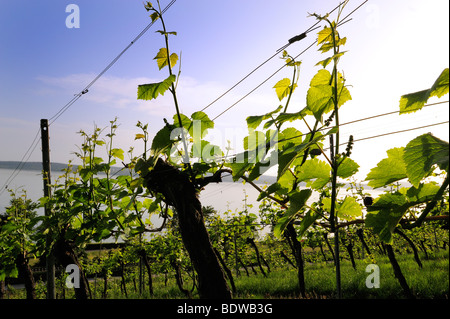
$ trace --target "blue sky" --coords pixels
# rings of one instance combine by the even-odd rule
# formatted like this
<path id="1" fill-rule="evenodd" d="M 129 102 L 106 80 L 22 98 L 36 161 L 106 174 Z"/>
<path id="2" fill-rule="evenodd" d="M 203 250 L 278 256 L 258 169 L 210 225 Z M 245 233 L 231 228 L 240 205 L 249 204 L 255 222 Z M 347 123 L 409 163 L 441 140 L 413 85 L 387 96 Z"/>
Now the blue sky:
<path id="1" fill-rule="evenodd" d="M 110 0 L 26 1 L 0 0 L 0 160 L 20 160 L 35 136 L 41 118 L 50 118 L 88 84 L 150 21 L 142 0 Z M 182 111 L 188 115 L 204 107 L 286 43 L 288 39 L 304 31 L 315 22 L 307 13 L 325 13 L 339 4 L 336 0 L 304 1 L 282 0 L 276 1 L 254 0 L 178 0 L 166 14 L 166 28 L 179 34 L 171 39 L 171 50 L 181 55 L 182 70 L 178 92 Z M 341 60 L 340 69 L 344 71 L 353 99 L 341 109 L 341 123 L 396 110 L 401 95 L 430 87 L 449 61 L 449 4 L 447 0 L 414 1 L 400 0 L 371 0 L 352 16 L 353 20 L 340 28 L 341 35 L 348 37 L 345 49 L 349 51 Z M 72 153 L 82 141 L 76 133 L 80 129 L 91 132 L 94 124 L 104 128 L 117 115 L 120 126 L 116 145 L 127 150 L 129 146 L 136 146 L 136 152 L 142 151 L 142 147 L 134 143 L 135 125 L 138 120 L 149 125 L 153 134 L 163 125 L 162 117 L 172 117 L 174 109 L 169 96 L 150 102 L 136 100 L 137 85 L 161 80 L 167 77 L 166 69 L 159 72 L 153 59 L 164 40 L 155 31 L 161 27 L 158 23 L 150 29 L 94 86 L 50 127 L 51 161 L 64 162 L 75 157 Z M 272 88 L 278 80 L 292 75 L 284 70 L 242 102 L 216 121 L 216 128 L 211 134 L 211 139 L 224 146 L 229 139 L 239 148 L 246 129 L 245 117 L 252 115 L 263 114 L 275 108 L 279 103 Z M 360 138 L 449 120 L 448 104 L 430 107 L 412 115 L 395 115 L 344 127 L 342 131 L 343 139 L 350 134 Z M 448 124 L 355 144 L 353 157 L 361 166 L 361 179 L 384 157 L 387 149 L 403 145 L 416 136 L 428 132 L 448 141 Z M 235 90 L 206 111 L 212 118 L 244 95 L 281 66 L 282 60 L 275 58 Z M 291 105 L 291 113 L 305 107 L 305 96 L 310 80 L 319 69 L 315 64 L 324 58 L 313 48 L 303 55 L 299 88 Z M 67 5 L 73 3 L 80 7 L 80 29 L 68 29 L 65 24 Z M 307 38 L 289 48 L 291 54 L 296 55 L 314 41 L 315 34 L 309 34 Z M 41 155 L 39 146 L 31 156 L 30 161 L 40 161 Z M 346 13 L 358 6 L 362 1 L 350 0 Z M 170 1 L 161 0 L 163 8 Z"/>

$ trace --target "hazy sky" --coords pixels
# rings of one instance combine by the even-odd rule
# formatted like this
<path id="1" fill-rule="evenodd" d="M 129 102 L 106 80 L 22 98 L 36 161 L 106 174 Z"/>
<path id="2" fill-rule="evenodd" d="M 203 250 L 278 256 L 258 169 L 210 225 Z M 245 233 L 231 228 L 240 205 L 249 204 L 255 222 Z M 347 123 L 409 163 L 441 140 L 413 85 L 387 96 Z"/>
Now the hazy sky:
<path id="1" fill-rule="evenodd" d="M 50 118 L 77 94 L 139 34 L 150 21 L 142 0 L 114 0 L 24 1 L 0 0 L 0 160 L 21 160 L 38 131 L 40 118 Z M 339 3 L 335 0 L 280 0 L 276 1 L 254 0 L 178 0 L 165 15 L 167 28 L 179 34 L 171 39 L 171 50 L 181 55 L 182 70 L 178 91 L 182 112 L 188 115 L 203 108 L 259 64 L 272 55 L 292 37 L 308 29 L 315 21 L 308 13 L 326 13 Z M 339 68 L 344 72 L 353 100 L 344 105 L 340 112 L 341 123 L 396 110 L 401 95 L 429 88 L 449 62 L 449 2 L 445 0 L 371 0 L 352 16 L 353 20 L 341 27 L 340 34 L 348 38 L 345 48 L 349 52 L 342 58 Z M 75 133 L 81 129 L 91 133 L 95 124 L 103 128 L 117 116 L 120 124 L 116 145 L 127 150 L 131 145 L 136 146 L 136 154 L 143 151 L 142 145 L 134 143 L 137 120 L 148 124 L 153 135 L 162 127 L 164 117 L 171 118 L 175 112 L 169 94 L 153 102 L 136 100 L 138 85 L 162 80 L 167 77 L 167 68 L 159 72 L 153 59 L 164 40 L 156 31 L 161 28 L 158 22 L 123 55 L 120 60 L 50 127 L 51 159 L 56 162 L 66 162 L 75 157 L 72 153 L 81 142 L 81 138 Z M 239 149 L 246 129 L 245 117 L 263 114 L 276 108 L 280 104 L 272 87 L 280 79 L 291 76 L 290 70 L 284 70 L 239 104 L 216 120 L 216 129 L 210 134 L 213 141 L 225 147 L 228 139 Z M 343 127 L 341 139 L 345 141 L 350 133 L 357 139 L 449 120 L 448 104 L 429 107 L 413 115 L 392 115 Z M 416 131 L 379 138 L 355 144 L 352 157 L 361 165 L 359 178 L 364 179 L 369 170 L 385 157 L 387 149 L 404 145 L 418 135 L 429 132 L 448 142 L 449 136 L 447 124 Z M 282 65 L 282 60 L 275 58 L 227 96 L 209 108 L 206 113 L 212 118 L 247 93 Z M 299 87 L 288 111 L 294 112 L 304 108 L 306 101 L 306 93 L 310 80 L 319 69 L 315 64 L 324 58 L 314 47 L 301 56 L 302 63 Z M 74 3 L 80 8 L 80 28 L 66 28 L 66 7 Z M 287 49 L 291 55 L 296 55 L 312 43 L 317 35 L 310 33 L 307 38 Z M 40 144 L 30 157 L 31 161 L 41 161 Z M 351 0 L 344 14 L 348 13 L 363 1 Z M 161 6 L 165 6 L 171 1 L 161 0 Z"/>

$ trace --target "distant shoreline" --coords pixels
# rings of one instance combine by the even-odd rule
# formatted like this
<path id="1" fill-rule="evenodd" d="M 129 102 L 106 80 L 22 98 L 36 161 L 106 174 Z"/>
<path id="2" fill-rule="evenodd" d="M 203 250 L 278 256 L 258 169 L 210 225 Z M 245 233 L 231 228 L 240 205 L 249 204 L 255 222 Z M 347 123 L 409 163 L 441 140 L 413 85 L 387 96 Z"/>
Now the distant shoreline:
<path id="1" fill-rule="evenodd" d="M 35 171 L 42 172 L 42 162 L 25 162 L 20 170 L 27 171 Z M 21 162 L 17 161 L 0 161 L 0 169 L 15 170 L 18 168 Z M 68 164 L 59 163 L 55 162 L 56 163 L 51 163 L 51 172 L 61 172 L 68 167 Z M 121 167 L 111 167 L 111 172 L 118 175 L 128 174 L 128 172 L 124 172 L 121 174 Z M 73 165 L 73 169 L 77 169 L 79 165 Z"/>
<path id="2" fill-rule="evenodd" d="M 26 162 L 20 170 L 27 171 L 33 171 L 42 172 L 42 162 Z M 15 170 L 19 166 L 21 162 L 17 161 L 0 161 L 0 169 Z M 270 184 L 276 182 L 276 176 L 266 176 L 262 175 L 255 183 L 260 184 L 268 183 Z M 68 164 L 59 163 L 51 163 L 51 172 L 61 172 L 68 167 Z M 112 173 L 118 175 L 128 175 L 128 172 L 126 171 L 121 172 L 122 167 L 112 167 L 111 170 Z M 223 182 L 231 182 L 233 181 L 231 176 L 227 176 L 222 178 Z M 73 165 L 73 169 L 77 169 L 78 165 Z"/>

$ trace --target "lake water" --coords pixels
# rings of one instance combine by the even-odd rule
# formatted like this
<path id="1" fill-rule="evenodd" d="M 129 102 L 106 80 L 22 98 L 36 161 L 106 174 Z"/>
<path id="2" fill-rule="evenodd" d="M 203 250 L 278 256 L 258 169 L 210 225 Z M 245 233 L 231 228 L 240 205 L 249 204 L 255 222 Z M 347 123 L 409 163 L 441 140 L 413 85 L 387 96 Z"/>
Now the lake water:
<path id="1" fill-rule="evenodd" d="M 243 210 L 245 199 L 247 205 L 251 205 L 254 207 L 248 208 L 250 212 L 257 214 L 259 205 L 257 199 L 259 192 L 248 183 L 236 182 L 235 183 L 226 181 L 221 183 L 212 183 L 206 186 L 200 195 L 200 199 L 203 206 L 212 206 L 218 211 L 223 213 L 228 210 L 235 212 Z M 34 170 L 23 170 L 8 186 L 12 189 L 16 190 L 25 189 L 29 199 L 36 201 L 43 196 L 43 185 L 41 172 Z M 0 212 L 4 212 L 5 207 L 9 205 L 10 199 L 9 192 L 5 191 L 0 196 Z M 11 175 L 13 171 L 9 169 L 0 169 L 0 187 L 4 182 Z M 365 185 L 365 190 L 371 193 L 374 198 L 382 191 L 378 190 L 369 190 Z M 52 180 L 61 175 L 60 171 L 52 172 Z M 318 196 L 316 191 L 310 200 L 316 200 Z M 38 213 L 43 215 L 43 209 L 40 209 Z"/>
<path id="2" fill-rule="evenodd" d="M 247 204 L 254 205 L 252 210 L 256 210 L 258 206 L 257 198 L 259 194 L 251 185 L 238 182 L 224 182 L 222 183 L 214 183 L 207 185 L 205 189 L 201 192 L 200 197 L 203 206 L 213 206 L 216 210 L 223 212 L 229 209 L 233 211 L 242 210 L 244 204 L 245 194 L 247 195 Z M 23 170 L 8 186 L 9 188 L 17 191 L 24 188 L 27 192 L 27 197 L 32 200 L 36 201 L 43 196 L 43 186 L 42 175 L 40 171 L 28 170 Z M 6 206 L 8 206 L 11 198 L 9 192 L 5 191 L 0 196 L 0 212 L 4 212 Z M 0 169 L 0 186 L 9 178 L 13 171 L 9 169 Z M 60 172 L 52 172 L 52 181 L 62 173 Z"/>

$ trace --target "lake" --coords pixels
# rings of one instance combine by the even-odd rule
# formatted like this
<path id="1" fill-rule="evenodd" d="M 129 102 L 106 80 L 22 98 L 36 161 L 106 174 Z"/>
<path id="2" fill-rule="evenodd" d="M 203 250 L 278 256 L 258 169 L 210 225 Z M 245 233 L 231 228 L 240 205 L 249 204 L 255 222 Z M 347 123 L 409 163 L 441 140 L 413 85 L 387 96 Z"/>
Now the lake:
<path id="1" fill-rule="evenodd" d="M 219 183 L 214 183 L 207 185 L 200 195 L 200 199 L 203 206 L 213 206 L 217 211 L 224 212 L 229 209 L 233 211 L 242 210 L 244 203 L 245 195 L 247 195 L 247 204 L 255 206 L 250 209 L 256 211 L 258 204 L 257 199 L 259 192 L 250 185 L 239 182 L 234 183 L 229 181 Z M 43 196 L 43 184 L 41 171 L 37 170 L 22 170 L 8 186 L 9 188 L 17 191 L 24 188 L 27 192 L 27 197 L 32 200 L 36 201 Z M 10 196 L 9 192 L 5 191 L 0 195 L 0 212 L 4 212 L 6 206 L 8 206 L 10 201 Z M 0 168 L 0 187 L 8 179 L 13 172 L 13 169 L 4 169 Z M 52 171 L 52 181 L 63 173 L 60 171 Z M 39 213 L 43 213 L 42 209 Z"/>
<path id="2" fill-rule="evenodd" d="M 241 182 L 231 182 L 229 176 L 223 183 L 212 183 L 206 186 L 200 195 L 200 199 L 203 206 L 212 206 L 218 211 L 222 213 L 228 210 L 235 212 L 241 211 L 245 204 L 245 199 L 247 205 L 252 207 L 248 208 L 250 212 L 257 214 L 259 205 L 257 199 L 259 192 L 248 183 L 244 184 Z M 16 190 L 25 189 L 29 199 L 36 201 L 43 196 L 43 185 L 41 171 L 37 170 L 22 170 L 13 181 L 9 184 L 9 188 Z M 4 212 L 5 207 L 9 205 L 10 199 L 9 192 L 5 191 L 0 196 L 0 212 Z M 8 177 L 12 174 L 13 170 L 9 169 L 0 168 L 0 187 L 5 182 Z M 372 190 L 364 184 L 365 191 L 371 193 L 374 198 L 383 191 L 381 190 Z M 60 171 L 52 171 L 52 181 L 63 173 Z M 318 193 L 314 192 L 310 201 L 318 200 Z M 269 177 L 266 179 L 269 183 L 274 181 L 274 177 Z M 38 213 L 43 215 L 43 209 L 39 209 Z M 345 195 L 345 192 L 341 191 L 341 195 Z M 264 182 L 258 185 L 263 186 Z"/>

